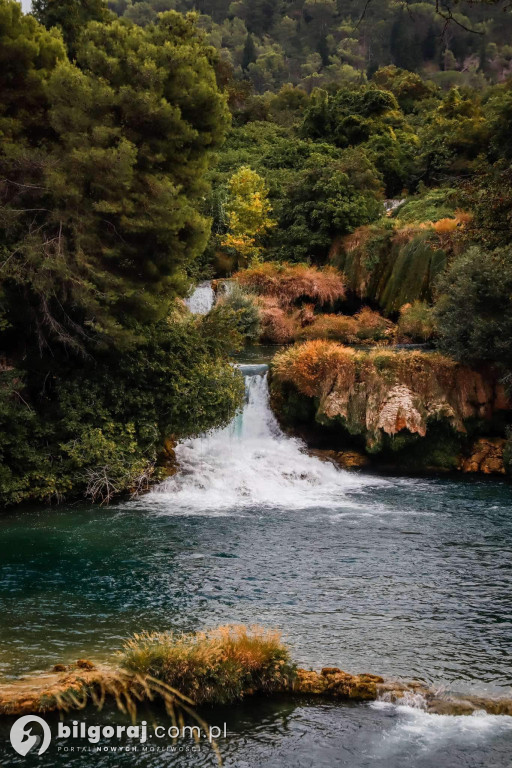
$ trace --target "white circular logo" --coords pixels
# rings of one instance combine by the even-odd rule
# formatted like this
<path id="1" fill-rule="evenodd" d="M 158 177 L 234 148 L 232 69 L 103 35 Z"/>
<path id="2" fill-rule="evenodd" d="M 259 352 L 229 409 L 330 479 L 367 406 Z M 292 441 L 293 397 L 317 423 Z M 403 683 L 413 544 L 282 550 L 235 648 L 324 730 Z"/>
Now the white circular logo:
<path id="1" fill-rule="evenodd" d="M 29 723 L 38 723 L 42 728 L 43 734 L 42 743 L 38 751 L 38 755 L 44 754 L 51 742 L 51 731 L 49 725 L 40 717 L 33 715 L 27 715 L 17 719 L 11 728 L 10 735 L 10 740 L 13 747 L 20 755 L 25 756 L 41 743 L 41 736 L 32 734 L 32 727 Z"/>

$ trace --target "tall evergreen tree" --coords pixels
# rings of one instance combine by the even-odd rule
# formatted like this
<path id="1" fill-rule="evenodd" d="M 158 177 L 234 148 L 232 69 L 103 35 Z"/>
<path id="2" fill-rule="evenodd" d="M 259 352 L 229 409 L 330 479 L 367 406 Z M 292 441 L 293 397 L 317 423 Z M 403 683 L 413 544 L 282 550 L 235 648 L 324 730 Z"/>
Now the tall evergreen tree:
<path id="1" fill-rule="evenodd" d="M 157 24 L 144 29 L 117 21 L 110 24 L 91 22 L 83 33 L 77 53 L 79 68 L 54 56 L 54 70 L 47 80 L 44 122 L 51 128 L 52 140 L 43 149 L 27 130 L 14 160 L 7 148 L 0 157 L 3 185 L 6 263 L 4 271 L 6 298 L 14 308 L 21 301 L 28 311 L 18 321 L 28 323 L 20 337 L 36 339 L 40 348 L 50 348 L 56 343 L 75 349 L 88 347 L 92 339 L 129 339 L 132 319 L 155 320 L 165 315 L 172 296 L 184 291 L 183 268 L 205 245 L 209 231 L 209 221 L 198 213 L 198 203 L 207 188 L 203 177 L 208 164 L 207 151 L 222 140 L 228 119 L 224 98 L 217 91 L 210 53 L 195 32 L 194 19 L 170 12 L 161 16 Z"/>
<path id="2" fill-rule="evenodd" d="M 256 50 L 252 34 L 249 33 L 246 38 L 243 50 L 241 63 L 243 71 L 247 71 L 250 64 L 256 61 Z"/>

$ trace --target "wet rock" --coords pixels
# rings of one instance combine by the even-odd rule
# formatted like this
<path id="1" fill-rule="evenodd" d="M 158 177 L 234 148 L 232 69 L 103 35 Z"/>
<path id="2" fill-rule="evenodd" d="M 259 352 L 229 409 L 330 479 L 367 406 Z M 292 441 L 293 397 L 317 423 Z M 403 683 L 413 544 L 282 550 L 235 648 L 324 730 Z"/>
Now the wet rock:
<path id="1" fill-rule="evenodd" d="M 368 700 L 373 700 L 377 698 L 377 684 L 383 682 L 383 678 L 369 674 L 353 675 L 336 668 L 331 667 L 322 669 L 321 673 L 309 670 L 299 669 L 293 687 L 295 693 L 324 695 L 332 698 L 363 701 Z"/>
<path id="2" fill-rule="evenodd" d="M 505 474 L 504 457 L 504 451 L 506 443 L 505 439 L 499 438 L 484 438 L 479 439 L 474 443 L 470 456 L 462 460 L 462 471 L 466 473 L 480 472 L 486 474 Z"/>
<path id="3" fill-rule="evenodd" d="M 364 454 L 356 451 L 344 451 L 336 453 L 336 462 L 342 469 L 349 469 L 360 468 L 368 465 L 370 462 L 369 458 Z"/>
<path id="4" fill-rule="evenodd" d="M 173 437 L 169 437 L 164 440 L 164 442 L 158 456 L 158 466 L 163 469 L 167 477 L 173 476 L 178 470 L 178 464 L 175 450 L 176 446 L 176 442 Z"/>
<path id="5" fill-rule="evenodd" d="M 349 469 L 360 468 L 366 466 L 370 463 L 370 459 L 365 454 L 355 451 L 338 451 L 327 449 L 311 449 L 307 452 L 323 461 L 329 461 L 343 469 Z"/>
<path id="6" fill-rule="evenodd" d="M 82 669 L 91 670 L 95 668 L 95 665 L 90 661 L 86 659 L 78 659 L 76 662 L 76 666 Z"/>
<path id="7" fill-rule="evenodd" d="M 468 701 L 463 699 L 458 700 L 452 699 L 435 698 L 429 701 L 426 708 L 428 712 L 433 714 L 448 715 L 452 715 L 456 716 L 461 715 L 471 715 L 476 711 L 476 707 Z"/>

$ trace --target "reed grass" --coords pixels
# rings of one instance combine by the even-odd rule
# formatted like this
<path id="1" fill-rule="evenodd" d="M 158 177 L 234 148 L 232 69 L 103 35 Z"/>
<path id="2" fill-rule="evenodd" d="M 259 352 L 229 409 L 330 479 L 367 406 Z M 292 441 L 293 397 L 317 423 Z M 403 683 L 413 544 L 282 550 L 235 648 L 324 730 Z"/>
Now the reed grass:
<path id="1" fill-rule="evenodd" d="M 255 626 L 251 627 L 230 625 L 194 634 L 158 633 L 144 633 L 136 635 L 125 643 L 121 656 L 121 666 L 128 671 L 143 678 L 149 677 L 179 691 L 197 704 L 208 703 L 222 704 L 241 699 L 244 695 L 258 691 L 269 692 L 286 687 L 294 679 L 295 667 L 291 661 L 289 652 L 278 632 Z"/>

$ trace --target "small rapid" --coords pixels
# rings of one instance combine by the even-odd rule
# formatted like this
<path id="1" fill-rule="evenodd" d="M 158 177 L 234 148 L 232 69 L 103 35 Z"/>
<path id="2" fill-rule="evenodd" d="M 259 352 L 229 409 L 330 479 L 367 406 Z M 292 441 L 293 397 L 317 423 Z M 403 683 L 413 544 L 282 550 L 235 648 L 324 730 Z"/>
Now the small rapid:
<path id="1" fill-rule="evenodd" d="M 203 315 L 208 313 L 213 307 L 215 300 L 215 294 L 212 287 L 211 281 L 203 281 L 205 282 L 199 283 L 189 298 L 184 301 L 191 313 Z"/>
<path id="2" fill-rule="evenodd" d="M 245 405 L 227 427 L 180 444 L 176 450 L 180 472 L 161 485 L 151 494 L 151 501 L 166 505 L 168 510 L 222 512 L 243 507 L 266 507 L 296 509 L 315 507 L 336 506 L 343 500 L 346 507 L 346 492 L 371 481 L 357 475 L 351 474 L 308 454 L 302 441 L 284 434 L 270 408 L 267 365 L 240 365 L 245 381 Z"/>
<path id="3" fill-rule="evenodd" d="M 423 702 L 404 699 L 403 703 L 392 703 L 380 700 L 371 703 L 370 708 L 376 713 L 391 720 L 392 725 L 381 734 L 381 739 L 376 754 L 380 762 L 385 765 L 393 764 L 403 765 L 402 761 L 407 753 L 415 755 L 418 761 L 425 760 L 428 766 L 437 762 L 436 756 L 456 751 L 460 753 L 461 762 L 465 753 L 470 754 L 472 750 L 488 748 L 490 743 L 501 738 L 509 741 L 512 736 L 512 717 L 501 715 L 490 715 L 483 711 L 476 711 L 470 715 L 435 714 L 427 712 Z M 451 764 L 461 764 L 455 761 Z"/>

